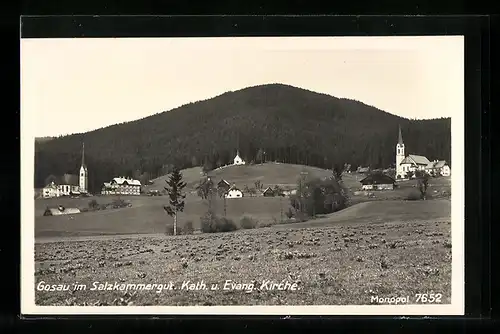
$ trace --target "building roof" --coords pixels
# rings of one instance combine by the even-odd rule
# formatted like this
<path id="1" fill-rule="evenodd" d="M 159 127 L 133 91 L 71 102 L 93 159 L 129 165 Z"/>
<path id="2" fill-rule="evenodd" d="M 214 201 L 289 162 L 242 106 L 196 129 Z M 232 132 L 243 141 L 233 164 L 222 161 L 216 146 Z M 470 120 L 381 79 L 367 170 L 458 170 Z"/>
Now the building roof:
<path id="1" fill-rule="evenodd" d="M 49 208 L 45 211 L 44 215 L 54 215 L 52 216 L 59 215 L 72 214 L 76 214 L 81 212 L 80 209 L 76 208 L 68 208 L 60 207 L 58 208 Z"/>
<path id="2" fill-rule="evenodd" d="M 223 183 L 229 186 L 230 186 L 230 183 L 227 181 L 223 179 L 222 179 L 217 183 L 219 184 Z"/>
<path id="3" fill-rule="evenodd" d="M 438 161 L 437 161 L 434 167 L 437 168 L 442 168 L 446 165 L 446 161 L 442 160 Z"/>
<path id="4" fill-rule="evenodd" d="M 270 187 L 268 187 L 262 192 L 265 193 L 269 191 L 273 192 L 274 194 L 274 190 Z"/>
<path id="5" fill-rule="evenodd" d="M 55 177 L 52 182 L 51 182 L 44 187 L 45 188 L 54 188 L 58 186 L 59 185 L 63 185 L 78 186 L 79 184 L 78 176 L 71 174 L 65 174 L 64 176 L 60 177 Z"/>
<path id="6" fill-rule="evenodd" d="M 395 180 L 391 177 L 387 175 L 380 173 L 375 173 L 369 175 L 360 181 L 363 185 L 374 184 L 394 184 Z"/>
<path id="7" fill-rule="evenodd" d="M 442 168 L 447 164 L 445 160 L 442 160 L 438 161 L 437 160 L 430 162 L 426 167 L 426 169 Z"/>
<path id="8" fill-rule="evenodd" d="M 121 177 L 116 177 L 110 182 L 113 182 L 113 180 L 116 184 L 121 185 L 125 183 L 125 181 L 129 185 L 141 186 L 141 182 L 138 180 L 133 179 L 129 178 Z"/>
<path id="9" fill-rule="evenodd" d="M 231 191 L 242 191 L 234 185 L 228 190 Z"/>
<path id="10" fill-rule="evenodd" d="M 423 165 L 428 166 L 430 162 L 425 156 L 415 155 L 414 155 L 411 154 L 406 157 L 403 160 L 400 164 L 410 164 Z"/>

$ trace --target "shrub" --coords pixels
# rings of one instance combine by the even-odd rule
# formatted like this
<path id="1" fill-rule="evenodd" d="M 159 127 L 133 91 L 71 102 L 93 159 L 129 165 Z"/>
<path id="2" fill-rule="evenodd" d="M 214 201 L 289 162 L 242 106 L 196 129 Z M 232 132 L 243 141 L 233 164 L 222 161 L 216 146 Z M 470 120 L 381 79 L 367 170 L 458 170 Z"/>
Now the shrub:
<path id="1" fill-rule="evenodd" d="M 234 231 L 238 229 L 237 225 L 232 220 L 225 217 L 224 217 L 217 219 L 217 226 L 218 232 L 227 232 Z"/>
<path id="2" fill-rule="evenodd" d="M 220 218 L 216 216 L 213 212 L 209 211 L 204 216 L 200 218 L 201 224 L 201 232 L 205 233 L 228 232 L 233 231 L 238 229 L 237 225 L 233 221 L 229 219 L 224 217 Z"/>
<path id="3" fill-rule="evenodd" d="M 420 192 L 416 191 L 412 191 L 407 195 L 406 200 L 412 201 L 419 200 L 421 199 L 421 195 Z"/>
<path id="4" fill-rule="evenodd" d="M 246 229 L 253 229 L 257 227 L 258 223 L 258 221 L 250 217 L 245 216 L 241 218 L 240 223 L 241 228 Z"/>
<path id="5" fill-rule="evenodd" d="M 98 208 L 99 206 L 98 202 L 94 199 L 93 198 L 90 202 L 89 200 L 88 207 L 88 208 L 93 209 L 94 209 L 94 210 Z"/>
<path id="6" fill-rule="evenodd" d="M 181 234 L 193 234 L 194 230 L 193 226 L 193 222 L 191 221 L 186 221 L 180 230 Z"/>
<path id="7" fill-rule="evenodd" d="M 208 211 L 205 215 L 200 218 L 201 227 L 201 231 L 204 233 L 215 233 L 217 228 L 216 229 L 217 223 L 217 218 L 215 214 L 211 211 Z"/>
<path id="8" fill-rule="evenodd" d="M 292 218 L 294 214 L 292 209 L 290 206 L 288 210 L 286 213 L 286 215 L 288 219 Z"/>
<path id="9" fill-rule="evenodd" d="M 122 208 L 128 206 L 128 204 L 122 199 L 114 199 L 111 204 L 113 208 Z"/>

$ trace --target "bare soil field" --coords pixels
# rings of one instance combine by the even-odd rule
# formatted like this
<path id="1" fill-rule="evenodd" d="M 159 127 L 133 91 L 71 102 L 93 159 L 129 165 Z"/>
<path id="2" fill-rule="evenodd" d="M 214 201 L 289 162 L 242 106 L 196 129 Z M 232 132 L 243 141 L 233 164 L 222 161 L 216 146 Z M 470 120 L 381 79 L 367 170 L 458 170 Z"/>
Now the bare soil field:
<path id="1" fill-rule="evenodd" d="M 158 235 L 148 237 L 97 239 L 81 241 L 35 243 L 35 295 L 37 305 L 174 305 L 322 305 L 373 304 L 372 298 L 409 297 L 408 304 L 416 303 L 415 293 L 440 293 L 442 305 L 450 303 L 451 293 L 451 248 L 450 221 L 423 220 L 380 223 L 332 224 L 318 228 L 293 228 L 283 229 L 265 228 L 225 233 L 188 235 L 175 237 Z M 37 291 L 43 284 L 67 286 L 68 291 Z M 132 284 L 164 284 L 164 289 L 134 289 Z M 278 283 L 287 281 L 289 290 L 269 289 L 268 280 Z M 203 282 L 207 287 L 198 284 L 199 290 L 189 290 L 189 283 Z M 238 283 L 249 284 L 254 282 L 254 287 L 233 285 Z M 218 284 L 217 290 L 212 290 L 212 284 Z M 128 285 L 129 291 L 119 290 Z M 75 292 L 74 283 L 80 284 Z"/>

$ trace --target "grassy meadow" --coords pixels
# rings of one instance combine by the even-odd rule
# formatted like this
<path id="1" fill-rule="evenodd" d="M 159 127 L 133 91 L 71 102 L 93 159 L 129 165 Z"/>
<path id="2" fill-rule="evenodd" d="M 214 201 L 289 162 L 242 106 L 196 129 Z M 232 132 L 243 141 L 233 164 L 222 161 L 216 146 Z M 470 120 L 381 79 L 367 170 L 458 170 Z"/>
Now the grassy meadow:
<path id="1" fill-rule="evenodd" d="M 169 201 L 167 196 L 97 196 L 89 198 L 56 198 L 35 200 L 35 238 L 51 237 L 59 237 L 88 236 L 106 234 L 147 234 L 164 233 L 166 224 L 171 223 L 172 219 L 164 213 L 163 206 Z M 301 171 L 307 171 L 310 176 L 322 177 L 331 175 L 330 171 L 317 168 L 294 165 L 267 163 L 260 165 L 227 167 L 213 171 L 211 175 L 218 181 L 222 178 L 243 188 L 245 184 L 251 185 L 259 179 L 264 187 L 277 185 L 294 186 Z M 290 206 L 289 199 L 285 198 L 259 196 L 255 197 L 246 196 L 239 199 L 227 199 L 226 203 L 227 217 L 237 222 L 244 216 L 249 216 L 264 225 L 273 224 L 280 221 Z M 348 174 L 343 177 L 344 183 L 350 190 L 351 201 L 354 207 L 359 203 L 384 200 L 400 202 L 405 199 L 409 193 L 416 191 L 414 187 L 417 181 L 402 181 L 395 191 L 372 191 L 375 197 L 368 197 L 366 192 L 360 192 L 360 182 L 363 176 L 358 174 Z M 207 210 L 207 204 L 194 193 L 194 189 L 201 176 L 201 168 L 191 168 L 182 172 L 187 185 L 185 211 L 179 214 L 179 226 L 190 220 L 196 230 L 200 228 L 200 218 Z M 132 207 L 80 213 L 75 215 L 53 216 L 43 216 L 46 206 L 58 206 L 87 208 L 89 203 L 93 198 L 100 204 L 109 203 L 118 197 L 131 203 Z M 428 192 L 431 197 L 445 190 L 449 192 L 450 188 L 449 178 L 431 179 Z M 336 220 L 335 216 L 340 215 L 341 220 L 358 220 L 362 217 L 352 207 L 323 219 Z M 167 177 L 155 179 L 151 188 L 161 190 L 165 186 Z M 404 218 L 405 213 L 410 214 L 414 211 L 424 218 L 429 215 L 425 209 L 418 208 L 409 212 L 403 212 L 398 216 Z M 214 205 L 218 214 L 223 215 L 223 199 L 217 199 Z M 386 208 L 381 207 L 373 217 L 378 218 L 384 217 Z M 448 211 L 438 217 L 450 215 Z"/>
<path id="2" fill-rule="evenodd" d="M 227 217 L 238 223 L 243 216 L 251 217 L 267 227 L 223 233 L 195 233 L 191 235 L 169 236 L 164 234 L 166 225 L 173 220 L 162 210 L 169 197 L 120 196 L 133 206 L 64 216 L 43 217 L 46 206 L 87 207 L 92 198 L 102 204 L 110 202 L 118 196 L 99 196 L 75 199 L 65 198 L 35 200 L 35 290 L 38 283 L 72 285 L 76 282 L 85 285 L 86 289 L 75 291 L 35 291 L 37 305 L 174 305 L 319 305 L 373 304 L 372 296 L 384 298 L 409 296 L 408 304 L 416 303 L 415 293 L 440 293 L 442 305 L 451 302 L 451 226 L 450 178 L 430 179 L 427 200 L 406 200 L 415 190 L 416 181 L 401 181 L 395 191 L 360 192 L 361 174 L 346 174 L 343 182 L 349 189 L 352 205 L 346 209 L 305 222 L 278 224 L 282 208 L 285 213 L 289 206 L 289 198 L 249 197 L 227 200 Z M 261 165 L 229 167 L 213 171 L 216 181 L 222 178 L 242 188 L 260 179 L 265 187 L 294 185 L 300 172 L 306 170 L 314 176 L 330 176 L 330 171 L 294 165 L 265 164 Z M 200 229 L 200 218 L 207 210 L 207 204 L 192 192 L 201 176 L 198 168 L 182 171 L 188 184 L 185 211 L 179 215 L 179 226 L 191 221 L 195 229 Z M 93 282 L 135 284 L 164 283 L 173 282 L 175 289 L 161 291 L 90 291 Z M 264 280 L 293 282 L 299 289 L 295 291 L 266 290 L 259 287 Z M 194 283 L 202 281 L 208 286 L 219 284 L 218 290 L 185 291 L 181 285 L 188 280 Z M 225 280 L 256 285 L 251 291 L 223 288 Z M 151 188 L 162 190 L 166 177 L 155 180 Z M 222 216 L 224 202 L 220 199 L 215 202 L 216 211 Z"/>

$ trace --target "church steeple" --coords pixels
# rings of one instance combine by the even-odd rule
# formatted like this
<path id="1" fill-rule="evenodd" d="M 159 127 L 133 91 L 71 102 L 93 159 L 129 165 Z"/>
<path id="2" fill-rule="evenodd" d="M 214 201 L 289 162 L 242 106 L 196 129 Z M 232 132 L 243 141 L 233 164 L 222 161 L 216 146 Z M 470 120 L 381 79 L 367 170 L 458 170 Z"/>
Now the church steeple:
<path id="1" fill-rule="evenodd" d="M 399 124 L 399 133 L 398 144 L 403 144 L 403 142 L 401 130 L 401 126 Z"/>
<path id="2" fill-rule="evenodd" d="M 84 143 L 82 143 L 82 157 L 81 166 L 85 166 L 84 156 L 85 154 L 85 150 Z"/>
<path id="3" fill-rule="evenodd" d="M 80 192 L 83 193 L 87 193 L 88 191 L 88 172 L 87 168 L 85 164 L 85 150 L 84 143 L 82 143 L 82 159 L 79 176 L 79 184 Z"/>

